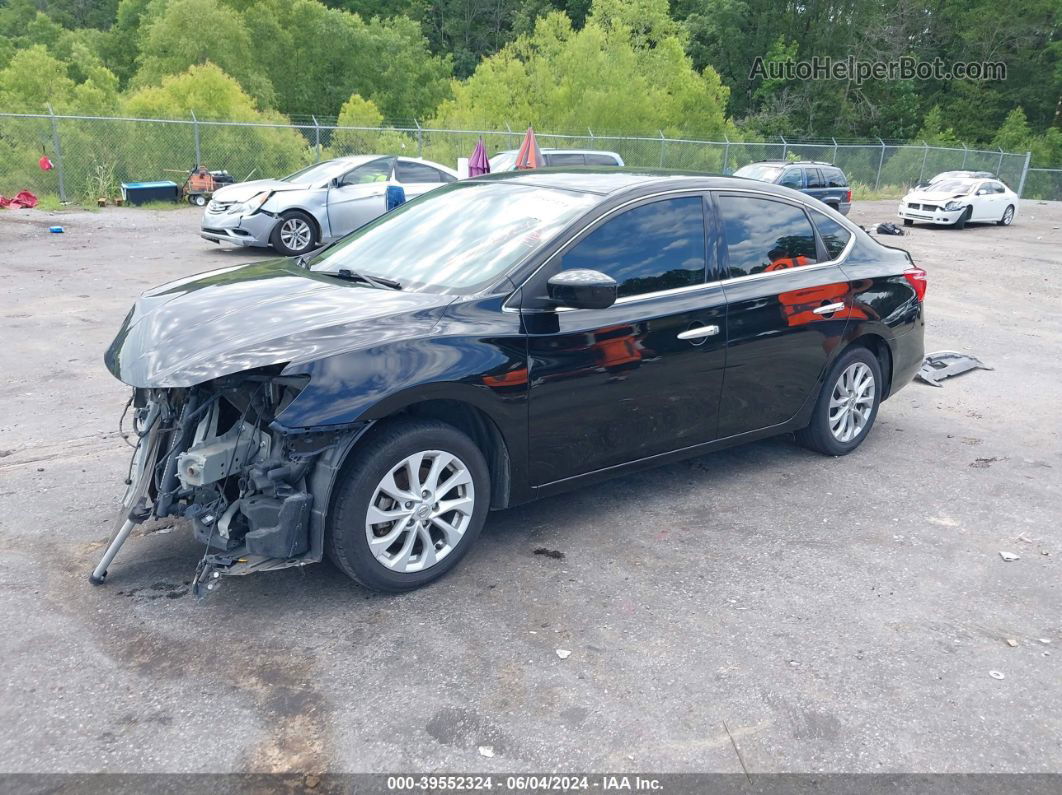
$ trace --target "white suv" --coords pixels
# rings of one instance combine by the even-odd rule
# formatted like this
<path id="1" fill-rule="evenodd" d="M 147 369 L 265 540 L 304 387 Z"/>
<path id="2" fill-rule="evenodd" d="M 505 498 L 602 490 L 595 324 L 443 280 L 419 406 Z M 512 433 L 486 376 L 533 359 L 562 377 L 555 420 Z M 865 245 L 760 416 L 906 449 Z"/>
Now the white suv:
<path id="1" fill-rule="evenodd" d="M 619 167 L 624 165 L 623 159 L 616 152 L 594 150 L 560 149 L 540 149 L 546 167 L 576 166 L 612 166 Z M 492 173 L 514 170 L 518 150 L 508 150 L 496 154 L 489 160 Z"/>

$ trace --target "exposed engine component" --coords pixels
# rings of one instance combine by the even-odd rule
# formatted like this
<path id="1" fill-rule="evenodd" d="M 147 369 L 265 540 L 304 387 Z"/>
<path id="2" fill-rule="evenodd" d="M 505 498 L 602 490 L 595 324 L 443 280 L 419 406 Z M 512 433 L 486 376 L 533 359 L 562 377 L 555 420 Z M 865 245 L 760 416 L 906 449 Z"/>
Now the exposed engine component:
<path id="1" fill-rule="evenodd" d="M 296 397 L 304 381 L 279 377 L 273 371 L 228 376 L 190 389 L 134 390 L 134 429 L 138 438 L 130 468 L 129 488 L 123 507 L 122 522 L 90 580 L 102 584 L 107 568 L 134 525 L 151 518 L 177 515 L 191 520 L 194 533 L 208 548 L 196 572 L 195 592 L 203 582 L 213 591 L 220 576 L 315 562 L 321 550 L 311 550 L 311 520 L 314 498 L 308 487 L 308 477 L 318 456 L 332 446 L 335 439 L 291 438 L 271 425 L 277 413 Z"/>

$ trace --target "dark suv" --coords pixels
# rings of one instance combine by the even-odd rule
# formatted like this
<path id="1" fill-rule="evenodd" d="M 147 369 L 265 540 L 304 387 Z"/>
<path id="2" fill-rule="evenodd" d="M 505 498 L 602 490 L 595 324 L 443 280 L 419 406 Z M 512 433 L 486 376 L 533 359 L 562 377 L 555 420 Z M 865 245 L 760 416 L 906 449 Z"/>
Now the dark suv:
<path id="1" fill-rule="evenodd" d="M 154 289 L 139 297 L 105 357 L 112 374 L 133 387 L 127 418 L 137 438 L 120 527 L 91 578 L 98 584 L 132 527 L 150 517 L 184 516 L 208 551 L 193 582 L 212 590 L 223 576 L 305 565 L 328 555 L 347 575 L 372 588 L 399 592 L 425 584 L 453 568 L 477 537 L 489 512 L 671 461 L 790 431 L 809 448 L 834 456 L 849 454 L 868 436 L 882 401 L 909 382 L 923 360 L 925 274 L 903 250 L 885 247 L 836 212 L 796 191 L 743 179 L 604 168 L 510 172 L 446 184 L 370 222 L 314 257 L 229 266 Z M 902 446 L 892 437 L 867 455 L 892 454 Z"/>
<path id="2" fill-rule="evenodd" d="M 749 178 L 798 190 L 819 200 L 846 216 L 851 208 L 852 193 L 845 175 L 841 169 L 829 163 L 812 161 L 793 161 L 775 160 L 752 163 L 737 170 L 735 176 Z"/>

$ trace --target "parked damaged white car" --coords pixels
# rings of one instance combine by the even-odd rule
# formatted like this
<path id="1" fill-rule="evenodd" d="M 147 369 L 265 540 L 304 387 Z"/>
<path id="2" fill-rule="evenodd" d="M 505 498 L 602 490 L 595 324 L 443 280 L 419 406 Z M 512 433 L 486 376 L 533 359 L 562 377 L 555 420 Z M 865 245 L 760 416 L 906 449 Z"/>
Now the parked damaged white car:
<path id="1" fill-rule="evenodd" d="M 997 179 L 945 179 L 911 191 L 901 200 L 897 213 L 907 227 L 916 222 L 953 226 L 958 229 L 964 228 L 967 222 L 990 222 L 1005 226 L 1013 222 L 1018 206 L 1018 196 Z"/>
<path id="2" fill-rule="evenodd" d="M 442 165 L 421 159 L 374 155 L 362 155 L 331 160 L 315 164 L 281 179 L 261 179 L 225 186 L 214 193 L 202 219 L 201 236 L 211 241 L 245 246 L 272 247 L 286 256 L 299 256 L 345 235 L 383 214 L 387 208 L 387 185 L 401 185 L 406 199 L 412 199 L 444 184 L 456 181 L 458 173 Z"/>

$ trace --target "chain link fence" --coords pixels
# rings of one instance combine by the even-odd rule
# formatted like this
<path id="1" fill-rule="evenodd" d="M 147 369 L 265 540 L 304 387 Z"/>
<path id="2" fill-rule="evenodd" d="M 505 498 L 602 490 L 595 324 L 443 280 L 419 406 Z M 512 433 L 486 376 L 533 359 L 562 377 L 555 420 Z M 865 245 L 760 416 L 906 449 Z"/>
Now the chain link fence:
<path id="1" fill-rule="evenodd" d="M 344 126 L 312 118 L 291 124 L 202 120 L 196 118 L 167 120 L 63 115 L 0 113 L 0 195 L 26 188 L 40 195 L 56 195 L 63 201 L 95 202 L 96 198 L 118 196 L 121 182 L 169 179 L 181 184 L 190 169 L 200 163 L 212 170 L 226 170 L 237 180 L 284 175 L 322 159 L 360 153 L 398 154 L 425 158 L 454 167 L 459 157 L 468 157 L 481 136 L 490 153 L 520 147 L 523 130 L 456 130 L 423 128 L 418 124 L 378 128 Z M 926 144 L 840 140 L 710 141 L 650 136 L 598 134 L 588 129 L 585 134 L 536 133 L 542 147 L 617 151 L 629 166 L 666 168 L 728 174 L 751 162 L 768 159 L 804 159 L 830 162 L 844 169 L 858 196 L 900 196 L 906 189 L 941 171 L 963 169 L 991 171 L 1026 198 L 1062 200 L 1062 169 L 1029 168 L 1029 153 L 939 147 Z M 37 163 L 43 154 L 53 161 L 55 169 L 44 171 Z"/>

